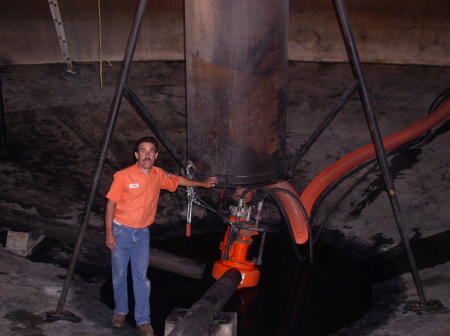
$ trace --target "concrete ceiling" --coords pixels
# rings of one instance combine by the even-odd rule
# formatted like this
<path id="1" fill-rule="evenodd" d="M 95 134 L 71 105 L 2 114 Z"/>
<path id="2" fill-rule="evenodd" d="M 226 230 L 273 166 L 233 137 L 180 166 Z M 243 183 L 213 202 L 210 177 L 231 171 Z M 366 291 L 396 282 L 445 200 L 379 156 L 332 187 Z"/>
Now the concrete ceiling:
<path id="1" fill-rule="evenodd" d="M 365 1 L 349 0 L 347 3 L 349 14 L 363 62 L 405 64 L 450 65 L 450 22 L 447 17 L 450 10 L 450 2 L 446 0 L 380 1 Z M 0 3 L 0 42 L 0 64 L 23 64 L 60 63 L 64 61 L 58 44 L 47 1 L 38 0 L 22 1 L 4 0 Z M 347 60 L 331 0 L 291 0 L 289 56 L 290 60 L 340 62 Z M 183 0 L 157 0 L 150 1 L 135 58 L 139 60 L 184 60 L 184 39 Z M 99 26 L 97 0 L 58 0 L 71 58 L 76 62 L 90 62 L 99 60 Z M 113 61 L 122 59 L 137 1 L 110 0 L 101 2 L 102 32 L 102 50 L 104 58 Z"/>

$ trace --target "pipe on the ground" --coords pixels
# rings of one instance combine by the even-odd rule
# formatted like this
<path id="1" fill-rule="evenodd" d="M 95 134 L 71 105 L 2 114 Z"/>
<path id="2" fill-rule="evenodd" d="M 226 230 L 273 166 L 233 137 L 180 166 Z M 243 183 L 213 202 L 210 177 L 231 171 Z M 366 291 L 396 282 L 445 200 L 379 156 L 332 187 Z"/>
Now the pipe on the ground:
<path id="1" fill-rule="evenodd" d="M 216 318 L 218 314 L 223 308 L 235 291 L 242 279 L 241 274 L 238 270 L 230 269 L 218 280 L 211 286 L 208 290 L 189 310 L 177 324 L 169 336 L 193 336 L 206 335 L 210 327 L 212 321 Z"/>
<path id="2" fill-rule="evenodd" d="M 155 249 L 151 249 L 150 258 L 150 266 L 167 271 L 187 277 L 195 279 L 201 279 L 204 273 L 205 268 L 205 264 L 193 259 L 191 259 L 173 254 L 168 252 Z"/>

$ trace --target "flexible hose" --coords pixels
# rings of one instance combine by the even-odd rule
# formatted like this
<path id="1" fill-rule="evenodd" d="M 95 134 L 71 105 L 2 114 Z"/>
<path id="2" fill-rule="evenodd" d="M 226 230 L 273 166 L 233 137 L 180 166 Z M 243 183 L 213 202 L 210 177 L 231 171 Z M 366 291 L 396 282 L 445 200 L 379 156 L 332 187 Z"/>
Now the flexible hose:
<path id="1" fill-rule="evenodd" d="M 295 254 L 300 261 L 304 261 L 306 257 L 303 257 L 298 249 L 298 245 L 297 244 L 308 241 L 309 245 L 309 261 L 313 263 L 313 239 L 312 230 L 309 219 L 303 206 L 297 193 L 290 183 L 285 180 L 274 185 L 267 186 L 263 189 L 270 194 L 278 206 L 281 213 L 286 222 Z M 295 221 L 293 226 L 291 221 L 292 219 Z M 285 195 L 289 198 L 279 196 Z M 283 188 L 277 186 L 281 184 Z M 295 212 L 291 210 L 294 208 Z M 290 190 L 286 189 L 287 186 Z"/>
<path id="2" fill-rule="evenodd" d="M 304 262 L 307 256 L 303 256 L 299 250 L 298 246 L 295 241 L 294 233 L 292 227 L 289 222 L 289 217 L 287 213 L 285 208 L 278 197 L 275 194 L 275 189 L 270 190 L 266 188 L 266 190 L 272 197 L 275 202 L 278 206 L 282 216 L 288 225 L 287 224 L 289 234 L 290 234 L 292 246 L 294 252 L 299 261 Z M 313 258 L 313 244 L 312 239 L 309 239 L 309 260 L 312 264 Z M 309 224 L 307 226 L 310 237 L 312 237 Z M 277 189 L 281 192 L 288 192 L 287 190 L 283 189 Z M 297 198 L 298 202 L 301 201 Z"/>
<path id="3" fill-rule="evenodd" d="M 340 201 L 357 185 L 371 172 L 378 168 L 375 165 L 360 177 L 358 179 L 350 188 L 350 189 L 341 194 L 340 199 L 333 207 L 324 220 L 320 223 L 316 223 L 317 219 L 316 214 L 325 198 L 341 183 L 356 172 L 376 162 L 376 158 L 372 158 L 355 167 L 340 177 L 331 184 L 327 186 L 314 203 L 311 213 L 309 217 L 310 221 L 309 222 L 312 227 L 316 227 L 314 238 L 314 242 L 316 242 L 320 236 L 321 232 L 326 224 L 328 220 Z M 387 156 L 391 156 L 402 152 L 411 148 L 419 148 L 428 141 L 431 134 L 431 129 L 421 136 L 409 141 L 394 149 L 386 153 Z M 442 102 L 450 98 L 450 88 L 447 88 L 434 99 L 428 110 L 427 115 L 431 114 Z"/>
<path id="4" fill-rule="evenodd" d="M 311 210 L 315 202 L 322 192 L 333 182 L 353 168 L 367 160 L 375 156 L 375 152 L 373 144 L 369 144 L 354 151 L 348 154 L 324 170 L 312 180 L 303 192 L 300 199 L 304 206 L 309 217 L 311 214 Z M 383 139 L 383 144 L 386 151 L 390 151 L 409 141 L 411 141 L 448 118 L 450 114 L 450 98 L 443 102 L 430 114 L 421 120 L 413 124 L 405 129 L 391 135 Z"/>
<path id="5" fill-rule="evenodd" d="M 288 218 L 288 221 L 292 229 L 294 236 L 296 244 L 302 244 L 307 241 L 309 236 L 308 231 L 308 222 L 307 215 L 300 201 L 300 197 L 297 192 L 289 182 L 285 181 L 282 181 L 275 184 L 265 186 L 266 189 L 274 189 L 274 195 L 280 200 L 281 204 L 285 210 Z M 284 190 L 289 191 L 289 193 L 282 191 Z"/>

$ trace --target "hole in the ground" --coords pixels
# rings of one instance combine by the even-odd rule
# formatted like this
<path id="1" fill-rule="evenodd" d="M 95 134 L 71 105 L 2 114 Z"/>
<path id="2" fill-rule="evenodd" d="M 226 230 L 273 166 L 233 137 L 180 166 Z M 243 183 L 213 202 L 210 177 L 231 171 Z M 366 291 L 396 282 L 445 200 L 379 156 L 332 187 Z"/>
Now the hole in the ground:
<path id="1" fill-rule="evenodd" d="M 359 318 L 367 310 L 370 300 L 370 285 L 364 274 L 360 265 L 348 255 L 329 246 L 319 244 L 316 249 L 316 257 L 312 266 L 296 260 L 287 237 L 279 235 L 271 235 L 268 240 L 264 254 L 261 281 L 258 287 L 237 291 L 226 306 L 224 310 L 238 312 L 238 336 L 255 335 L 324 335 L 347 326 Z M 150 269 L 149 273 L 152 283 L 151 305 L 153 326 L 157 332 L 163 333 L 165 319 L 175 307 L 187 308 L 200 298 L 213 282 L 209 273 L 201 280 L 194 280 L 156 269 Z M 211 263 L 218 257 L 218 245 L 223 236 L 216 234 L 206 234 L 189 238 L 175 238 L 154 243 L 153 247 Z M 113 308 L 113 303 L 111 282 L 108 278 L 101 291 L 101 301 Z"/>

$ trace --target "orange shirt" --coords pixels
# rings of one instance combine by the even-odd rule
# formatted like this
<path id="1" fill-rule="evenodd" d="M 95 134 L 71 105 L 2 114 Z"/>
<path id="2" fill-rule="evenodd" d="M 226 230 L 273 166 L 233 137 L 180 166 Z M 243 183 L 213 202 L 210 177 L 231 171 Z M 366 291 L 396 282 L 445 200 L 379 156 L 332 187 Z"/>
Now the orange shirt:
<path id="1" fill-rule="evenodd" d="M 136 164 L 119 171 L 114 174 L 114 178 L 109 191 L 106 197 L 116 203 L 114 220 L 121 224 L 135 228 L 144 228 L 154 223 L 161 188 L 172 192 L 176 190 L 179 184 L 179 176 L 173 175 L 164 171 L 163 169 L 153 166 L 147 176 Z"/>

